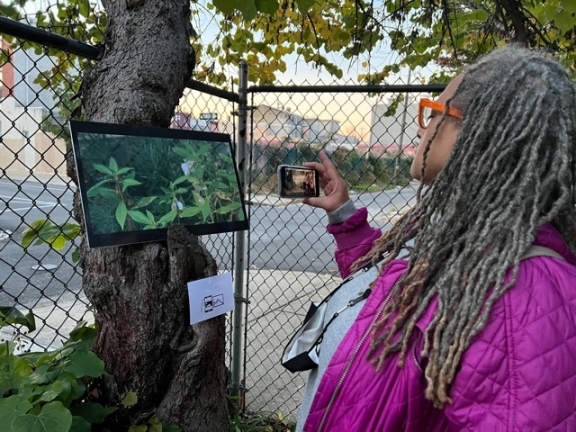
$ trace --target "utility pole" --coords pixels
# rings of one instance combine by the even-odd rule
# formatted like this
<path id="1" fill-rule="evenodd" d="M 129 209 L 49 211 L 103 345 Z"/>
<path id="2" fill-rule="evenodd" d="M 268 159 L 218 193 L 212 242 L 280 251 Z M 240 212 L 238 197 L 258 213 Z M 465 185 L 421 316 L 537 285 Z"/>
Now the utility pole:
<path id="1" fill-rule="evenodd" d="M 409 102 L 409 95 L 408 90 L 405 94 L 404 109 L 402 114 L 401 127 L 401 134 L 399 140 L 399 152 L 395 159 L 394 182 L 397 186 L 398 182 L 398 178 L 400 170 L 400 163 L 403 156 L 403 143 L 406 127 L 406 115 L 408 110 Z M 410 85 L 411 83 L 411 69 L 409 69 L 408 74 L 408 80 L 407 84 Z"/>

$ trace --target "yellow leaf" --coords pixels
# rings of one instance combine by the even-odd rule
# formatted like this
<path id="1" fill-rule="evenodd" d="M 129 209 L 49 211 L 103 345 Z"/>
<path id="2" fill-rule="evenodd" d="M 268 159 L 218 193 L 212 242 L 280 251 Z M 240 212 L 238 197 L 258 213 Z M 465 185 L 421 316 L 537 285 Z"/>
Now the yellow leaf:
<path id="1" fill-rule="evenodd" d="M 122 405 L 126 407 L 134 406 L 138 402 L 138 398 L 136 394 L 133 392 L 128 392 L 125 397 L 121 402 Z"/>

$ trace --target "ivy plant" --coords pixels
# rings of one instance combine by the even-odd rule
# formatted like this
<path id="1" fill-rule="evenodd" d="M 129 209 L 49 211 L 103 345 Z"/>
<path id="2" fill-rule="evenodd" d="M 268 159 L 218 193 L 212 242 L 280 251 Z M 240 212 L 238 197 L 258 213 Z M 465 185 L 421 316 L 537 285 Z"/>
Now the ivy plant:
<path id="1" fill-rule="evenodd" d="M 91 351 L 96 335 L 96 329 L 80 324 L 70 333 L 70 337 L 61 348 L 47 352 L 29 352 L 15 355 L 16 342 L 10 341 L 3 342 L 0 346 L 0 423 L 4 432 L 36 431 L 41 432 L 87 432 L 92 430 L 92 424 L 104 423 L 105 417 L 115 411 L 117 407 L 106 407 L 90 401 L 88 397 L 93 381 L 105 374 L 103 362 Z M 35 328 L 34 317 L 30 314 L 25 315 L 13 308 L 1 307 L 0 313 L 3 317 L 1 325 L 16 323 L 24 325 L 32 332 Z"/>

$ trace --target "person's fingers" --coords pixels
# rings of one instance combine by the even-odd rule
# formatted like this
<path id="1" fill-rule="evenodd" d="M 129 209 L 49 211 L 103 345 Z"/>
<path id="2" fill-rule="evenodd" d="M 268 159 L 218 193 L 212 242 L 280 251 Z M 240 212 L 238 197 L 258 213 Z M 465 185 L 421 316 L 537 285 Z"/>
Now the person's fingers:
<path id="1" fill-rule="evenodd" d="M 326 198 L 324 197 L 308 197 L 303 199 L 303 203 L 308 205 L 326 210 L 326 201 L 325 203 Z"/>
<path id="2" fill-rule="evenodd" d="M 328 178 L 336 180 L 341 178 L 341 176 L 336 167 L 333 163 L 323 151 L 320 152 L 320 157 L 322 161 L 325 170 L 325 174 Z"/>
<path id="3" fill-rule="evenodd" d="M 321 172 L 325 172 L 326 170 L 326 169 L 322 163 L 316 162 L 305 162 L 304 165 L 306 167 L 314 169 L 317 171 Z"/>

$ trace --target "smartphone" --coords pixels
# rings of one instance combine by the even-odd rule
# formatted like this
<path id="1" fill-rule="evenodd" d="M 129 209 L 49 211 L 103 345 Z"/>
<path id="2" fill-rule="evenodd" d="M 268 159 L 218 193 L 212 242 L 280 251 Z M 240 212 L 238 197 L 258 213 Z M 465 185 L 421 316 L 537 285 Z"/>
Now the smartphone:
<path id="1" fill-rule="evenodd" d="M 278 176 L 278 193 L 280 197 L 287 198 L 294 198 L 317 197 L 320 195 L 319 172 L 311 168 L 300 166 L 280 165 L 277 170 Z"/>

